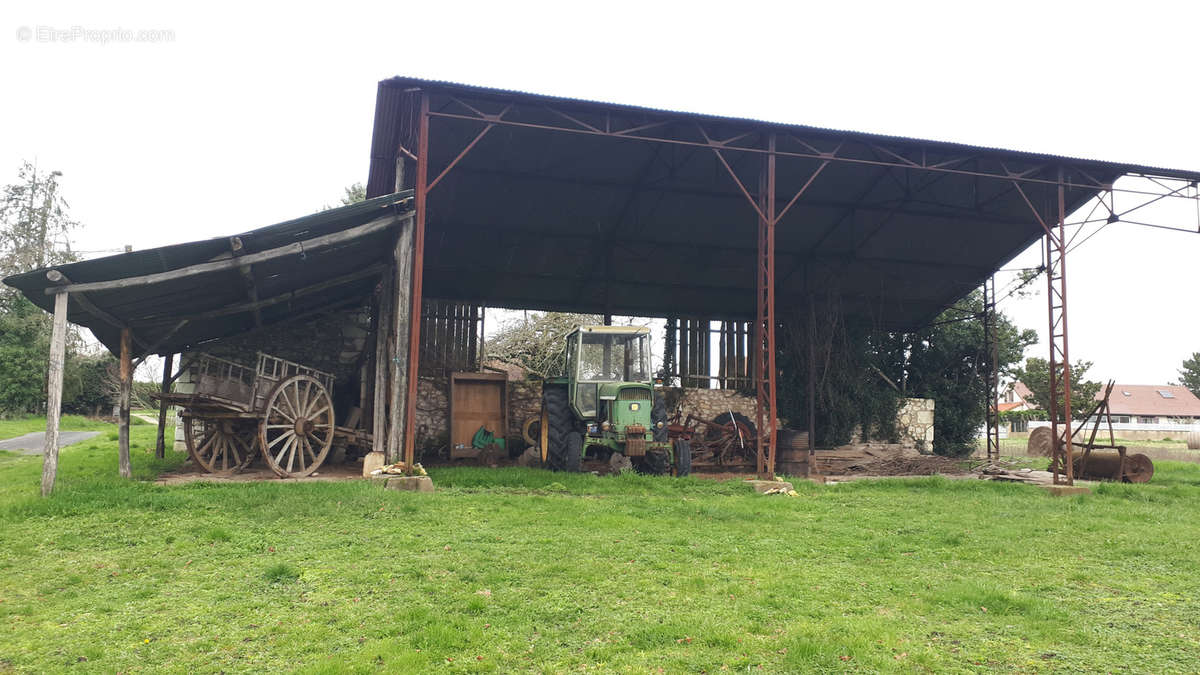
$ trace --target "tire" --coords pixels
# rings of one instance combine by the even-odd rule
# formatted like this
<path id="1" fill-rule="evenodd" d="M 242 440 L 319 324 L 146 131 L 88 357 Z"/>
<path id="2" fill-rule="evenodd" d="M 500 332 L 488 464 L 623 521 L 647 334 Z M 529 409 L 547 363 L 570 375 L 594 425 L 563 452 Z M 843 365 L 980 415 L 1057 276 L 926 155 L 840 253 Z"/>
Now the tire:
<path id="1" fill-rule="evenodd" d="M 547 415 L 547 462 L 550 468 L 558 470 L 563 469 L 566 452 L 567 435 L 576 430 L 572 414 L 568 404 L 567 388 L 559 386 L 543 387 L 543 405 Z"/>
<path id="2" fill-rule="evenodd" d="M 668 440 L 668 429 L 666 428 L 667 410 L 663 397 L 656 392 L 653 396 L 653 403 L 651 416 L 653 440 L 657 442 L 662 442 Z M 664 425 L 661 428 L 658 426 L 660 422 Z"/>
<path id="3" fill-rule="evenodd" d="M 670 454 L 664 450 L 648 450 L 640 463 L 639 470 L 643 473 L 653 475 L 662 475 L 670 472 Z"/>
<path id="4" fill-rule="evenodd" d="M 566 434 L 564 454 L 562 460 L 562 470 L 570 472 L 580 472 L 582 468 L 583 438 L 581 433 L 575 431 Z"/>
<path id="5" fill-rule="evenodd" d="M 731 420 L 735 421 L 740 425 L 748 429 L 749 434 L 752 438 L 756 438 L 756 426 L 751 420 L 741 413 L 734 412 L 734 413 L 727 412 L 721 414 L 714 418 L 713 422 L 719 425 L 729 424 Z M 710 428 L 706 431 L 705 440 L 709 442 L 717 440 L 721 437 L 721 432 L 716 429 Z M 743 439 L 748 441 L 751 439 Z"/>
<path id="6" fill-rule="evenodd" d="M 676 477 L 684 477 L 690 475 L 692 458 L 689 441 L 681 438 L 675 440 L 674 446 Z"/>

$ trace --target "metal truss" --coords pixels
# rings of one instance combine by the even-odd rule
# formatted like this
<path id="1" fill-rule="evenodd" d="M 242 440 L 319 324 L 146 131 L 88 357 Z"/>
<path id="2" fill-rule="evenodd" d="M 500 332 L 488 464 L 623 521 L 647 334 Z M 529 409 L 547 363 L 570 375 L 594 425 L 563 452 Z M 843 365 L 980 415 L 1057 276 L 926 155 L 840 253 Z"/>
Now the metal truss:
<path id="1" fill-rule="evenodd" d="M 480 95 L 479 99 L 439 94 L 437 110 L 431 109 L 431 91 L 416 88 L 400 111 L 397 157 L 401 166 L 410 160 L 416 164 L 413 287 L 413 316 L 420 316 L 427 195 L 495 127 L 578 134 L 705 149 L 713 152 L 757 217 L 759 223 L 756 250 L 756 308 L 753 337 L 759 436 L 758 474 L 772 477 L 776 460 L 775 228 L 826 167 L 833 163 L 881 168 L 873 180 L 898 180 L 893 173 L 963 176 L 1008 187 L 975 204 L 972 216 L 987 216 L 986 205 L 1019 193 L 1043 229 L 1048 272 L 1052 411 L 1058 407 L 1058 391 L 1061 386 L 1066 425 L 1051 415 L 1055 441 L 1055 482 L 1073 483 L 1071 445 L 1063 440 L 1070 433 L 1071 375 L 1068 357 L 1066 258 L 1073 240 L 1067 238 L 1067 228 L 1099 221 L 1066 222 L 1066 196 L 1069 191 L 1092 191 L 1109 196 L 1103 223 L 1121 222 L 1183 230 L 1130 219 L 1126 216 L 1163 199 L 1184 198 L 1196 201 L 1197 228 L 1200 232 L 1200 193 L 1194 180 L 1164 174 L 1128 173 L 1149 182 L 1147 189 L 1120 188 L 1105 176 L 1097 176 L 1099 163 L 1031 155 L 1012 169 L 998 158 L 1002 152 L 964 146 L 931 152 L 925 146 L 852 134 L 783 132 L 786 127 L 719 118 L 681 117 L 636 110 L 582 112 L 565 101 L 560 106 L 539 101 L 515 103 Z M 482 124 L 480 130 L 433 179 L 429 179 L 429 125 L 434 119 Z M 404 460 L 413 462 L 415 406 L 421 321 L 410 321 Z M 803 159 L 806 167 L 816 166 L 781 209 L 777 203 L 777 162 Z M 758 191 L 752 194 L 726 155 L 761 157 Z M 1132 208 L 1117 210 L 1116 194 L 1146 197 L 1145 202 Z M 1036 207 L 1034 199 L 1056 195 L 1057 209 Z M 994 407 L 997 383 L 994 377 L 989 384 Z M 892 212 L 904 206 L 889 203 Z M 810 439 L 816 435 L 810 418 Z M 936 181 L 926 180 L 920 191 Z M 989 456 L 993 438 L 989 427 Z M 989 299 L 995 302 L 993 285 Z"/>

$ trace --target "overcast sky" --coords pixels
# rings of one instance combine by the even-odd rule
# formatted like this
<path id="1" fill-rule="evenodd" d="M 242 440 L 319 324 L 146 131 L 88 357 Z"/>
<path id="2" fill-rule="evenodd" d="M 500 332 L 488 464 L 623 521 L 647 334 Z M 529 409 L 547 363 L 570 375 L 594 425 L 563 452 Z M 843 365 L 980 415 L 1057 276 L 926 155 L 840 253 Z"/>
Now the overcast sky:
<path id="1" fill-rule="evenodd" d="M 303 215 L 337 201 L 343 186 L 366 179 L 376 82 L 400 74 L 592 99 L 1187 169 L 1200 169 L 1196 65 L 1200 2 L 1040 2 L 651 3 L 326 3 L 318 14 L 298 4 L 261 8 L 255 3 L 150 3 L 101 8 L 99 3 L 5 2 L 0 9 L 0 61 L 5 99 L 0 108 L 0 181 L 12 180 L 22 159 L 59 171 L 74 216 L 86 226 L 76 240 L 82 251 L 140 248 L 229 234 Z M 1069 258 L 1071 353 L 1096 363 L 1092 376 L 1130 383 L 1160 383 L 1174 378 L 1181 359 L 1200 348 L 1200 317 L 1194 291 L 1200 236 L 1121 225 L 1108 226 Z M 1002 305 L 1019 324 L 1046 333 L 1044 282 L 1039 295 Z M 1036 250 L 1014 264 L 1038 264 Z M 1178 224 L 1195 228 L 1196 214 Z M 1044 357 L 1044 342 L 1029 352 Z"/>

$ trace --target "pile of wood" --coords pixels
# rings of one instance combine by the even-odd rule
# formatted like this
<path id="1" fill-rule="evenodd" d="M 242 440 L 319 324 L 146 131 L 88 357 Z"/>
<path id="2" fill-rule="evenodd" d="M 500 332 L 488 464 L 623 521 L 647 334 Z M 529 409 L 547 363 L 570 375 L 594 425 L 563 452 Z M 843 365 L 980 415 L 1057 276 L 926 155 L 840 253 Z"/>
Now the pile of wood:
<path id="1" fill-rule="evenodd" d="M 920 454 L 916 449 L 905 445 L 872 442 L 847 445 L 832 449 L 817 449 L 814 455 L 813 473 L 827 476 L 848 475 L 852 474 L 890 476 L 913 475 L 958 474 L 967 473 L 962 461 L 944 457 Z M 797 451 L 781 448 L 779 460 L 783 470 L 798 473 L 796 469 L 802 468 L 808 459 L 808 451 Z"/>

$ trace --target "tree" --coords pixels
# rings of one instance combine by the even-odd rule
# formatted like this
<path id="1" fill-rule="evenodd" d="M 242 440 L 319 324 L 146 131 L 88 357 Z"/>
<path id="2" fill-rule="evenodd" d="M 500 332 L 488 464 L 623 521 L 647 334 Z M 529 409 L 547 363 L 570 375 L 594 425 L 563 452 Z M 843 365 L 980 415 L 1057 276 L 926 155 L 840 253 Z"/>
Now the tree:
<path id="1" fill-rule="evenodd" d="M 983 296 L 976 291 L 946 310 L 927 328 L 902 338 L 897 358 L 904 364 L 898 376 L 907 395 L 935 399 L 935 428 L 934 453 L 947 456 L 964 456 L 974 450 L 978 430 L 984 423 L 990 394 L 986 384 L 986 374 L 992 365 L 982 318 Z M 1036 331 L 1019 329 L 1004 314 L 997 314 L 999 346 L 998 371 L 1003 375 L 1011 375 L 1014 365 L 1019 363 L 1025 348 L 1037 341 Z"/>
<path id="2" fill-rule="evenodd" d="M 1011 374 L 1013 378 L 1020 381 L 1029 388 L 1031 402 L 1046 410 L 1050 410 L 1050 371 L 1049 362 L 1045 359 L 1032 357 L 1027 359 L 1023 367 L 1015 369 Z M 1101 383 L 1086 380 L 1086 374 L 1093 364 L 1088 361 L 1077 360 L 1071 367 L 1072 409 L 1072 418 L 1081 419 L 1088 413 L 1096 395 L 1101 389 Z M 1058 404 L 1054 414 L 1057 419 L 1063 420 L 1065 412 L 1064 390 L 1060 379 L 1057 393 Z"/>
<path id="3" fill-rule="evenodd" d="M 58 182 L 61 172 L 42 172 L 26 161 L 18 171 L 18 181 L 0 188 L 0 277 L 75 261 L 77 257 L 71 249 L 70 234 L 79 224 L 68 216 L 68 205 L 61 195 Z M 45 387 L 51 319 L 14 289 L 0 285 L 0 415 L 40 411 L 45 400 Z M 67 367 L 68 373 L 81 346 L 77 335 L 72 331 L 68 337 Z M 70 400 L 72 379 L 68 379 L 64 394 L 64 401 Z"/>
<path id="4" fill-rule="evenodd" d="M 351 205 L 360 202 L 365 201 L 366 197 L 366 192 L 364 184 L 360 182 L 357 182 L 344 188 L 345 195 L 340 200 L 342 206 Z"/>
<path id="5" fill-rule="evenodd" d="M 50 335 L 48 316 L 19 293 L 0 298 L 0 417 L 39 411 L 44 401 L 44 391 Z"/>
<path id="6" fill-rule="evenodd" d="M 78 257 L 71 251 L 70 234 L 79 224 L 69 217 L 67 203 L 60 194 L 58 180 L 62 174 L 57 171 L 40 173 L 35 165 L 26 161 L 18 171 L 18 182 L 4 186 L 0 193 L 0 277 L 75 261 Z"/>
<path id="7" fill-rule="evenodd" d="M 1187 388 L 1195 395 L 1200 396 L 1200 352 L 1192 354 L 1190 358 L 1184 360 L 1179 371 L 1180 378 L 1178 384 Z"/>
<path id="8" fill-rule="evenodd" d="M 366 190 L 364 184 L 359 181 L 343 188 L 344 195 L 340 198 L 338 205 L 332 205 L 327 203 L 318 211 L 323 211 L 350 205 L 365 201 L 366 197 Z"/>
<path id="9" fill-rule="evenodd" d="M 565 369 L 565 336 L 572 330 L 581 325 L 595 325 L 603 322 L 599 315 L 546 312 L 529 314 L 526 318 L 515 317 L 505 321 L 499 331 L 486 344 L 487 357 L 521 366 L 530 373 L 543 377 L 553 377 L 562 375 Z"/>

